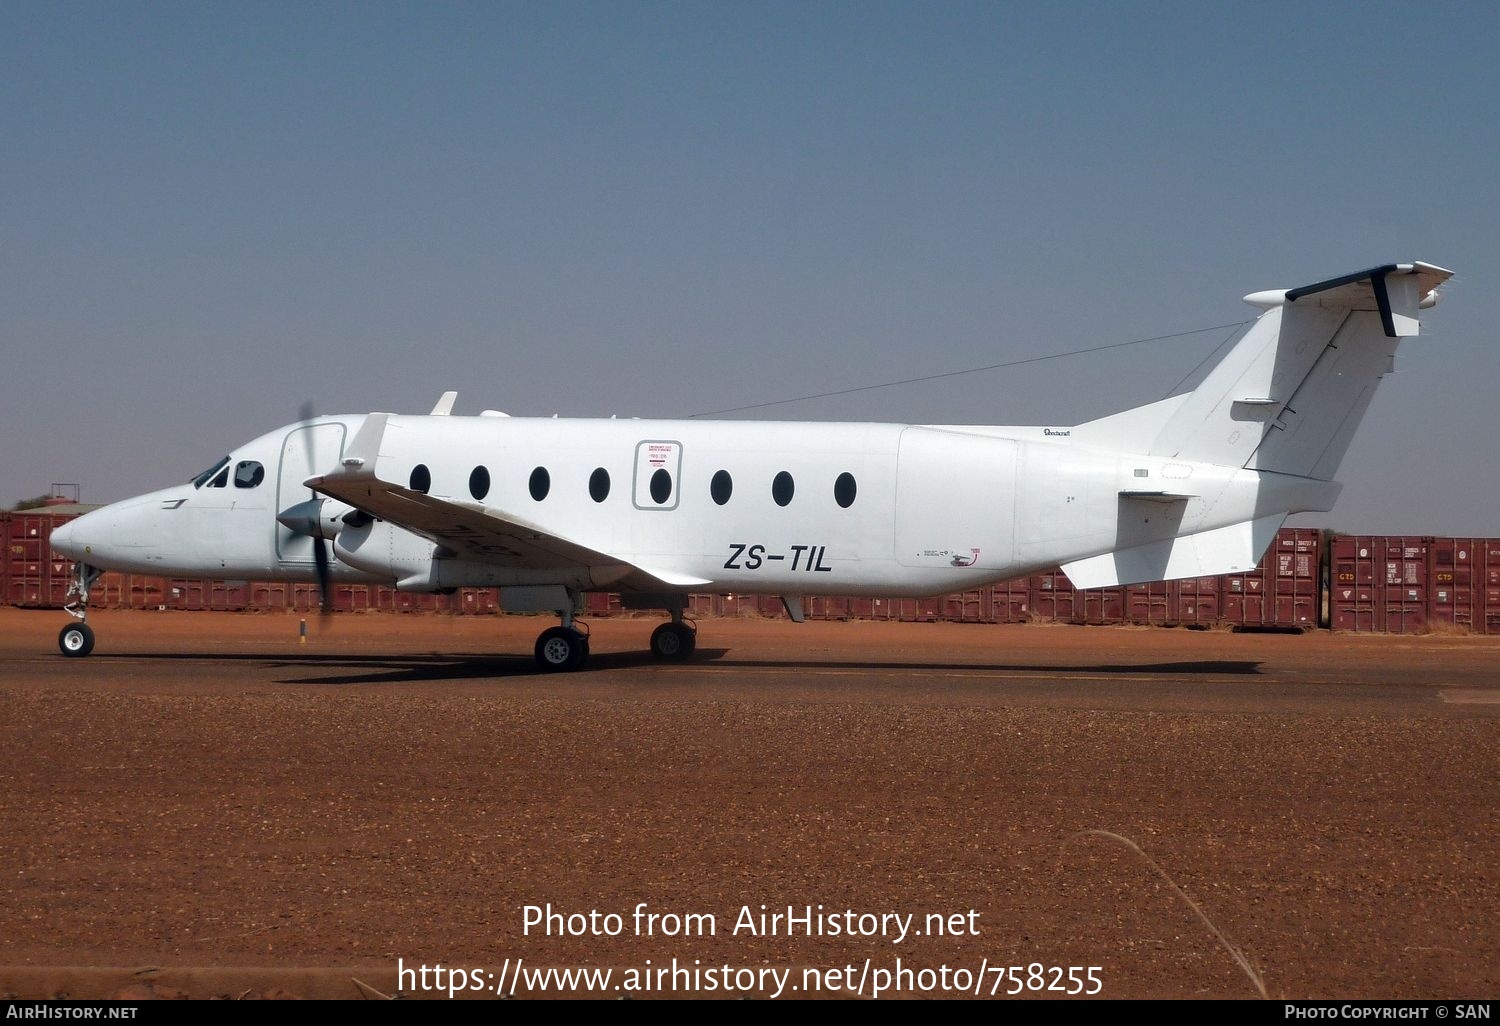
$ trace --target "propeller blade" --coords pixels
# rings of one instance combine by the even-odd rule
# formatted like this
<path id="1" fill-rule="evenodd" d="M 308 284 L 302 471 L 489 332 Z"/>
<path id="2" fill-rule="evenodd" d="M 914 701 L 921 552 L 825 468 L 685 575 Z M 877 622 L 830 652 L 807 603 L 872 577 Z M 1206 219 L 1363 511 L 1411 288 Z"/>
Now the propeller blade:
<path id="1" fill-rule="evenodd" d="M 333 612 L 330 582 L 329 559 L 325 545 L 325 541 L 321 538 L 314 538 L 314 560 L 319 596 L 320 614 L 325 618 Z"/>
<path id="2" fill-rule="evenodd" d="M 315 570 L 319 599 L 320 617 L 325 620 L 332 611 L 329 556 L 320 533 L 312 538 Z M 305 445 L 306 464 L 310 475 L 323 470 L 316 465 L 313 431 L 309 428 L 302 431 Z M 300 420 L 307 423 L 316 417 L 314 403 L 309 399 L 303 403 L 300 412 Z M 309 492 L 313 500 L 320 498 L 316 492 Z"/>

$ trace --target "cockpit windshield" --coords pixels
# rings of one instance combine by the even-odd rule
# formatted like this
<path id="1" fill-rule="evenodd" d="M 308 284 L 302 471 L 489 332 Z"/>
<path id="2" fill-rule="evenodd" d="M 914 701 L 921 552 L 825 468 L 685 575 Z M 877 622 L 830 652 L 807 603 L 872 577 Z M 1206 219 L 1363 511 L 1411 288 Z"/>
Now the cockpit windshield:
<path id="1" fill-rule="evenodd" d="M 225 456 L 210 468 L 192 478 L 192 483 L 195 489 L 200 489 L 228 466 L 231 457 Z"/>

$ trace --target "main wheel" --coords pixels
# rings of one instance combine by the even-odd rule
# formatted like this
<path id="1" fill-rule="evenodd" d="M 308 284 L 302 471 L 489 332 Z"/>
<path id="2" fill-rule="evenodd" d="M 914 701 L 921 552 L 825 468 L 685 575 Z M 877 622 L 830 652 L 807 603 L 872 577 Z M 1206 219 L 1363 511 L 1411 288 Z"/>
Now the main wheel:
<path id="1" fill-rule="evenodd" d="M 696 632 L 684 624 L 669 622 L 661 625 L 654 631 L 651 640 L 651 649 L 656 658 L 667 661 L 679 661 L 687 659 L 694 651 L 696 643 Z"/>
<path id="2" fill-rule="evenodd" d="M 80 657 L 87 656 L 93 649 L 95 642 L 94 632 L 84 623 L 74 623 L 63 628 L 58 637 L 59 648 L 64 655 L 70 657 Z"/>
<path id="3" fill-rule="evenodd" d="M 559 626 L 543 631 L 536 642 L 535 657 L 539 668 L 544 672 L 563 672 L 575 670 L 581 665 L 588 652 L 586 639 L 576 630 Z"/>

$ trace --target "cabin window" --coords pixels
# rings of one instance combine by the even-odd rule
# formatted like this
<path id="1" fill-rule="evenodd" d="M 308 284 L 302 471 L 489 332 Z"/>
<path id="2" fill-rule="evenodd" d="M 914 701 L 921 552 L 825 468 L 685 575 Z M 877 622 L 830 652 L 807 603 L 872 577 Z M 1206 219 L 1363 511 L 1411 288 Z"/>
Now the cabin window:
<path id="1" fill-rule="evenodd" d="M 596 503 L 603 503 L 608 496 L 611 482 L 609 472 L 601 466 L 593 472 L 589 481 L 589 494 Z"/>
<path id="2" fill-rule="evenodd" d="M 472 496 L 476 501 L 481 501 L 487 496 L 491 482 L 490 475 L 486 467 L 481 465 L 475 467 L 471 473 L 469 480 L 469 489 Z"/>
<path id="3" fill-rule="evenodd" d="M 795 486 L 792 476 L 789 472 L 782 471 L 777 474 L 773 480 L 772 492 L 774 500 L 778 506 L 786 507 L 792 500 Z"/>
<path id="4" fill-rule="evenodd" d="M 710 485 L 711 497 L 716 504 L 723 506 L 728 502 L 732 494 L 733 484 L 731 476 L 727 470 L 721 469 L 713 475 Z"/>
<path id="5" fill-rule="evenodd" d="M 846 472 L 840 474 L 834 483 L 834 496 L 838 505 L 843 508 L 849 508 L 855 500 L 857 492 L 857 484 L 852 474 Z"/>
<path id="6" fill-rule="evenodd" d="M 649 489 L 652 500 L 659 505 L 665 505 L 671 497 L 672 489 L 672 478 L 670 472 L 664 468 L 660 468 L 653 473 L 650 480 Z"/>
<path id="7" fill-rule="evenodd" d="M 202 472 L 192 479 L 193 486 L 200 489 L 210 483 L 220 472 L 228 467 L 230 460 L 227 456 L 218 461 L 212 467 Z"/>
<path id="8" fill-rule="evenodd" d="M 539 466 L 533 470 L 529 480 L 529 490 L 533 499 L 539 502 L 544 500 L 550 491 L 550 475 L 546 468 Z"/>
<path id="9" fill-rule="evenodd" d="M 234 477 L 235 488 L 250 489 L 257 487 L 264 480 L 264 467 L 259 461 L 240 461 L 236 467 Z"/>
<path id="10" fill-rule="evenodd" d="M 409 487 L 411 491 L 425 494 L 431 489 L 431 475 L 429 470 L 424 464 L 418 464 L 412 469 L 409 479 Z"/>

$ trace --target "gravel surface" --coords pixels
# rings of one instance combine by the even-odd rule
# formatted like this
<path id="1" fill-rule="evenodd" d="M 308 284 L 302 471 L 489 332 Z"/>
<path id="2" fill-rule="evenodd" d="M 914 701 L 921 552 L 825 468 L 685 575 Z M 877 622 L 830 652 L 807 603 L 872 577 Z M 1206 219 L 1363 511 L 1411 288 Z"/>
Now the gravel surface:
<path id="1" fill-rule="evenodd" d="M 631 968 L 684 966 L 803 970 L 854 967 L 847 984 L 887 969 L 985 969 L 982 992 L 1015 986 L 989 966 L 1098 967 L 1105 997 L 1257 997 L 1257 986 L 1211 929 L 1240 950 L 1272 998 L 1478 998 L 1500 993 L 1500 815 L 1500 638 L 1245 635 L 1153 629 L 705 620 L 694 662 L 658 665 L 643 652 L 653 619 L 595 622 L 590 669 L 566 677 L 535 674 L 529 652 L 544 619 L 342 614 L 298 640 L 294 615 L 99 612 L 90 617 L 100 641 L 92 658 L 65 660 L 54 648 L 62 614 L 1 609 L 0 626 L 0 994 L 89 997 L 152 986 L 165 995 L 362 996 L 353 977 L 383 993 L 421 991 L 396 977 L 397 961 L 500 973 L 504 965 Z M 767 913 L 810 907 L 846 927 L 912 916 L 906 937 L 885 936 L 769 936 L 733 927 L 764 904 Z M 564 914 L 619 914 L 619 936 L 525 927 L 526 905 Z M 713 936 L 643 935 L 632 915 L 643 902 L 646 914 L 713 916 Z"/>

